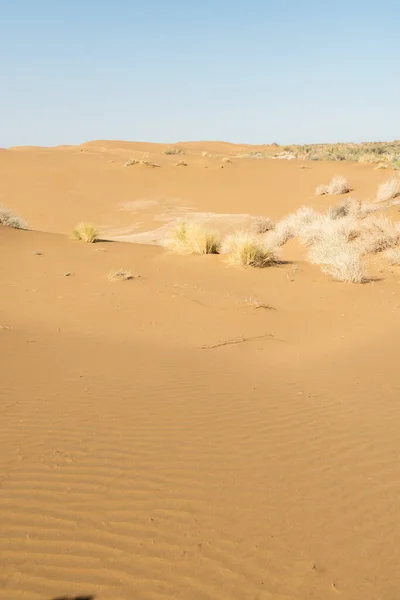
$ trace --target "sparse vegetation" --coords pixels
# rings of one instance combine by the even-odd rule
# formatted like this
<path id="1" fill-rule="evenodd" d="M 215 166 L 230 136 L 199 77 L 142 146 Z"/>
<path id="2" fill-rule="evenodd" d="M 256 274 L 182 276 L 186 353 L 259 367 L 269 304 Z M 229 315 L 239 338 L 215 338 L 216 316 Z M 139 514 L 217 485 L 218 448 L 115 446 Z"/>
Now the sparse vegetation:
<path id="1" fill-rule="evenodd" d="M 72 232 L 71 237 L 73 239 L 82 241 L 88 243 L 95 243 L 98 239 L 98 233 L 96 227 L 92 224 L 81 222 L 76 226 Z"/>
<path id="2" fill-rule="evenodd" d="M 277 262 L 277 257 L 274 251 L 266 246 L 260 236 L 249 232 L 236 232 L 226 237 L 223 244 L 223 252 L 228 254 L 228 260 L 231 264 L 236 265 L 258 267 L 264 267 L 269 266 Z"/>
<path id="3" fill-rule="evenodd" d="M 383 216 L 371 216 L 360 225 L 360 233 L 357 242 L 357 246 L 363 254 L 376 253 L 384 251 L 397 246 L 400 242 L 400 231 L 391 220 Z"/>
<path id="4" fill-rule="evenodd" d="M 177 164 L 176 162 L 176 166 L 179 166 L 177 167 L 182 166 L 186 167 L 189 165 L 184 161 L 183 160 L 179 161 Z"/>
<path id="5" fill-rule="evenodd" d="M 123 269 L 120 269 L 113 271 L 108 274 L 108 279 L 111 281 L 124 281 L 129 280 L 133 278 L 131 272 Z"/>
<path id="6" fill-rule="evenodd" d="M 17 229 L 21 229 L 25 230 L 27 229 L 27 225 L 23 220 L 16 216 L 12 214 L 9 210 L 4 207 L 0 206 L 0 225 Z"/>
<path id="7" fill-rule="evenodd" d="M 381 209 L 377 205 L 370 202 L 363 202 L 350 198 L 338 204 L 329 208 L 327 212 L 327 216 L 331 219 L 335 220 L 340 219 L 347 216 L 353 216 L 359 219 L 361 219 L 365 217 L 369 214 L 377 211 Z"/>
<path id="8" fill-rule="evenodd" d="M 315 193 L 317 196 L 324 195 L 339 195 L 347 193 L 350 191 L 348 183 L 345 177 L 341 176 L 335 176 L 328 185 L 321 185 L 316 188 Z"/>
<path id="9" fill-rule="evenodd" d="M 291 239 L 298 236 L 303 227 L 313 221 L 319 214 L 311 208 L 303 206 L 293 213 L 290 214 L 276 224 L 274 230 L 268 233 L 265 238 L 265 242 L 268 247 L 273 248 L 279 247 L 287 243 Z"/>
<path id="10" fill-rule="evenodd" d="M 232 161 L 230 158 L 226 157 L 225 157 L 223 158 L 222 159 L 222 163 L 228 164 L 233 162 Z"/>
<path id="11" fill-rule="evenodd" d="M 263 217 L 255 217 L 252 222 L 251 231 L 256 234 L 261 235 L 273 230 L 275 225 L 274 221 L 268 217 Z"/>
<path id="12" fill-rule="evenodd" d="M 141 160 L 135 159 L 131 159 L 126 162 L 124 166 L 127 167 L 134 165 L 139 165 L 147 167 L 154 168 L 160 167 L 160 165 L 151 162 L 146 159 L 139 159 Z"/>
<path id="13" fill-rule="evenodd" d="M 400 266 L 400 249 L 396 248 L 391 248 L 393 249 L 390 249 L 385 252 L 385 256 L 389 264 L 393 266 Z"/>
<path id="14" fill-rule="evenodd" d="M 322 271 L 330 275 L 337 281 L 356 283 L 362 283 L 367 280 L 361 252 L 349 244 L 341 242 L 332 243 L 332 239 L 324 239 L 311 247 L 308 253 L 308 259 L 311 263 L 321 265 Z"/>
<path id="15" fill-rule="evenodd" d="M 312 222 L 304 225 L 299 232 L 298 236 L 302 244 L 308 247 L 323 242 L 331 244 L 343 243 L 344 244 L 356 238 L 358 232 L 357 225 L 357 221 L 353 216 L 348 216 L 341 219 L 335 220 L 330 219 L 327 215 L 318 215 Z"/>
<path id="16" fill-rule="evenodd" d="M 400 186 L 400 180 L 396 178 L 393 178 L 381 184 L 378 188 L 376 199 L 379 202 L 383 202 L 388 201 L 395 198 L 399 194 Z"/>
<path id="17" fill-rule="evenodd" d="M 162 153 L 165 155 L 180 155 L 185 154 L 184 150 L 180 148 L 176 147 L 171 147 L 169 148 Z"/>
<path id="18" fill-rule="evenodd" d="M 220 249 L 221 242 L 219 237 L 215 232 L 209 231 L 199 225 L 182 222 L 173 228 L 164 240 L 163 244 L 169 251 L 181 254 L 217 254 Z"/>

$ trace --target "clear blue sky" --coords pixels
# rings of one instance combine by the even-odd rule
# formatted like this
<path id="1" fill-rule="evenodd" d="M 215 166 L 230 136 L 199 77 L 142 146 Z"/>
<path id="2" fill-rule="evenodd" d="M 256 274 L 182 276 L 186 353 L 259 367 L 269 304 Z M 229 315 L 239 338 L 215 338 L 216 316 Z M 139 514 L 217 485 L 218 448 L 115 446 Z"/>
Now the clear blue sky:
<path id="1" fill-rule="evenodd" d="M 73 144 L 94 139 L 117 139 L 146 141 L 217 140 L 251 143 L 310 143 L 324 141 L 392 140 L 400 138 L 399 0 L 282 0 L 0 0 L 0 146 Z"/>

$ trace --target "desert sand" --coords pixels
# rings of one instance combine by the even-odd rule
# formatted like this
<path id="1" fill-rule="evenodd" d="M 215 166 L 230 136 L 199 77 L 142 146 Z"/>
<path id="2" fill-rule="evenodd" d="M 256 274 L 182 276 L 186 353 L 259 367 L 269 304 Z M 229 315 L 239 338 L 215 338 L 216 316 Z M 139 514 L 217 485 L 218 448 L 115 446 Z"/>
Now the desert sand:
<path id="1" fill-rule="evenodd" d="M 327 600 L 395 600 L 400 586 L 400 522 L 399 433 L 400 269 L 373 264 L 375 280 L 363 286 L 337 282 L 304 260 L 303 250 L 295 240 L 283 247 L 284 263 L 267 269 L 233 268 L 220 256 L 175 256 L 158 245 L 166 230 L 179 218 L 210 224 L 222 233 L 247 225 L 256 214 L 280 218 L 304 204 L 323 211 L 336 201 L 330 197 L 315 197 L 314 188 L 339 173 L 347 177 L 357 199 L 373 198 L 377 187 L 389 174 L 364 164 L 234 158 L 249 151 L 245 146 L 206 142 L 177 144 L 186 154 L 164 155 L 168 145 L 98 141 L 73 147 L 7 149 L 0 153 L 1 203 L 28 222 L 29 231 L 0 227 L 0 332 L 2 380 L 0 399 L 0 600 L 49 600 L 82 596 L 102 600 Z M 68 239 L 78 220 L 96 223 L 104 241 L 89 245 Z M 129 281 L 110 281 L 107 274 L 121 267 L 134 275 Z M 124 166 L 128 160 L 144 158 L 159 167 Z M 398 221 L 398 207 L 391 208 L 390 217 Z"/>

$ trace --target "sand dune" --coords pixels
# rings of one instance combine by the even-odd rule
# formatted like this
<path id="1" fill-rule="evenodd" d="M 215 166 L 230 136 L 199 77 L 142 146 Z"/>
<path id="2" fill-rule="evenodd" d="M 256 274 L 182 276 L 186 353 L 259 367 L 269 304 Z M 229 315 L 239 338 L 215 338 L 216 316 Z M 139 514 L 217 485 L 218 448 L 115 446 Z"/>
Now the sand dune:
<path id="1" fill-rule="evenodd" d="M 339 172 L 348 178 L 357 198 L 371 198 L 386 175 L 367 165 L 320 163 L 287 162 L 240 159 L 219 167 L 231 144 L 183 143 L 187 169 L 176 169 L 177 156 L 161 154 L 170 146 L 100 141 L 75 147 L 2 151 L 0 169 L 4 204 L 29 222 L 31 232 L 0 228 L 0 337 L 2 364 L 0 439 L 0 600 L 45 600 L 86 595 L 99 600 L 161 599 L 316 599 L 387 600 L 395 598 L 399 587 L 400 521 L 398 464 L 400 415 L 397 368 L 399 349 L 399 281 L 397 269 L 386 270 L 380 281 L 358 286 L 337 283 L 303 260 L 302 251 L 294 241 L 285 248 L 286 263 L 267 269 L 236 269 L 227 265 L 222 256 L 173 256 L 147 238 L 143 244 L 104 241 L 92 245 L 72 241 L 66 236 L 78 220 L 90 220 L 102 228 L 103 237 L 132 241 L 132 236 L 170 225 L 178 217 L 206 219 L 222 232 L 246 223 L 249 215 L 281 216 L 303 204 L 326 208 L 333 198 L 314 198 L 314 188 Z M 162 168 L 123 167 L 127 159 L 146 151 Z M 130 281 L 109 281 L 108 273 L 122 267 L 134 275 Z M 202 157 L 203 147 L 214 157 Z"/>

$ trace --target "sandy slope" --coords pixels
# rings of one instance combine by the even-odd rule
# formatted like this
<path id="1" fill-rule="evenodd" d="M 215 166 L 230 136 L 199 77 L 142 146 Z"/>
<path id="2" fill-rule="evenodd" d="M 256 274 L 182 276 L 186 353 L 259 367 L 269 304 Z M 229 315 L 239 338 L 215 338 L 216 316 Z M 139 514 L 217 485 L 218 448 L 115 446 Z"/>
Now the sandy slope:
<path id="1" fill-rule="evenodd" d="M 335 283 L 302 260 L 295 243 L 285 251 L 295 263 L 264 270 L 239 270 L 226 266 L 222 257 L 173 257 L 156 246 L 118 243 L 79 244 L 63 236 L 77 220 L 89 218 L 110 229 L 134 227 L 139 214 L 120 210 L 121 201 L 155 200 L 140 228 L 160 226 L 161 200 L 191 206 L 194 212 L 279 214 L 306 201 L 314 187 L 338 171 L 338 165 L 314 164 L 302 170 L 297 162 L 239 160 L 218 170 L 219 158 L 200 157 L 204 143 L 187 151 L 188 168 L 175 168 L 176 158 L 158 154 L 159 169 L 123 168 L 132 146 L 102 142 L 78 148 L 11 150 L 0 154 L 1 183 L 8 206 L 26 218 L 37 231 L 0 230 L 0 334 L 2 377 L 0 400 L 0 600 L 51 600 L 56 597 L 91 594 L 98 600 L 161 599 L 309 599 L 393 600 L 399 587 L 400 532 L 399 427 L 399 273 L 386 273 L 384 280 L 360 287 Z M 348 175 L 358 197 L 372 196 L 376 183 L 388 176 L 363 166 L 340 165 L 340 172 Z M 119 267 L 131 270 L 134 280 L 110 283 L 106 274 Z M 270 308 L 248 307 L 247 298 L 257 298 Z M 328 199 L 311 200 L 327 206 Z"/>

